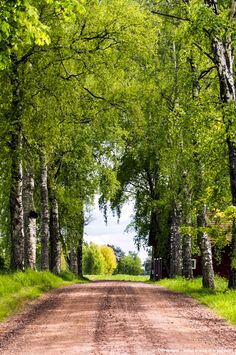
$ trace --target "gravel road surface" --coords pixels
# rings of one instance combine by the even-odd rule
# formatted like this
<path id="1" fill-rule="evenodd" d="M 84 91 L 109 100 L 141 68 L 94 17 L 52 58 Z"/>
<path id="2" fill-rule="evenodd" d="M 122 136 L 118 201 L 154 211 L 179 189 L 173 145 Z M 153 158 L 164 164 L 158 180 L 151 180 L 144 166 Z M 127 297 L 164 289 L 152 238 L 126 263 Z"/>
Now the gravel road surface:
<path id="1" fill-rule="evenodd" d="M 7 355 L 11 354 L 20 355 L 37 354 L 41 355 L 74 354 L 138 354 L 142 355 L 157 354 L 236 354 L 236 329 L 228 325 L 222 320 L 216 317 L 213 313 L 190 298 L 167 290 L 160 286 L 155 286 L 141 283 L 104 281 L 87 284 L 72 285 L 61 289 L 50 292 L 28 306 L 26 310 L 20 314 L 11 318 L 0 326 L 0 355 Z"/>

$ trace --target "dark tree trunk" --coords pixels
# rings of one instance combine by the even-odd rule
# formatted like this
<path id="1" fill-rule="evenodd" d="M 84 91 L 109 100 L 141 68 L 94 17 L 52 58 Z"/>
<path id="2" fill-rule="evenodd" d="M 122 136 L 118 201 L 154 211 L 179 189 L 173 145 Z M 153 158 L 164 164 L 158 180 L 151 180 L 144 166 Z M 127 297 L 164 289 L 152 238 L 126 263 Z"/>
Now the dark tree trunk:
<path id="1" fill-rule="evenodd" d="M 179 233 L 179 228 L 181 224 L 181 213 L 180 206 L 177 205 L 176 200 L 173 205 L 171 220 L 170 237 L 170 276 L 171 278 L 175 278 L 177 276 L 182 276 L 183 259 L 182 258 L 182 236 L 180 232 Z"/>
<path id="2" fill-rule="evenodd" d="M 40 228 L 41 244 L 41 269 L 44 270 L 49 270 L 49 212 L 48 189 L 48 176 L 47 161 L 45 155 L 41 152 L 40 159 L 40 192 L 41 214 L 41 224 Z"/>
<path id="3" fill-rule="evenodd" d="M 217 67 L 220 84 L 220 95 L 222 103 L 226 103 L 234 102 L 234 106 L 236 104 L 235 84 L 233 67 L 234 65 L 234 57 L 231 42 L 232 41 L 230 36 L 227 36 L 225 43 L 219 41 L 218 39 L 214 39 L 213 43 L 213 47 L 215 62 Z M 228 134 L 227 140 L 229 163 L 230 183 L 231 187 L 232 203 L 236 207 L 236 145 L 232 137 L 232 125 L 231 118 L 224 117 L 225 120 L 226 130 Z M 234 227 L 232 233 L 232 248 L 231 267 L 229 279 L 229 288 L 236 289 L 236 246 L 236 235 Z M 233 0 L 234 6 L 235 8 L 235 3 Z"/>
<path id="4" fill-rule="evenodd" d="M 12 155 L 11 168 L 11 178 L 10 201 L 11 230 L 11 269 L 14 270 L 18 269 L 23 270 L 24 268 L 24 229 L 23 212 L 22 189 L 23 181 L 22 166 L 22 162 L 20 157 L 21 137 L 20 131 L 12 134 L 11 151 Z"/>
<path id="5" fill-rule="evenodd" d="M 235 143 L 234 145 L 228 137 L 227 144 L 228 142 L 229 160 L 230 180 L 231 186 L 232 202 L 235 207 L 236 205 L 236 148 Z M 231 254 L 231 267 L 229 275 L 228 286 L 231 289 L 236 289 L 236 227 L 235 222 L 234 220 L 232 229 Z"/>
<path id="6" fill-rule="evenodd" d="M 187 234 L 183 238 L 183 276 L 188 279 L 192 279 L 193 278 L 192 261 L 192 241 L 191 236 Z"/>
<path id="7" fill-rule="evenodd" d="M 50 206 L 50 271 L 55 274 L 57 275 L 60 273 L 61 263 L 61 256 L 60 239 L 59 222 L 59 218 L 58 203 L 56 195 L 55 187 L 54 186 L 50 186 L 49 192 Z"/>
<path id="8" fill-rule="evenodd" d="M 83 276 L 83 268 L 82 264 L 83 254 L 83 248 L 84 230 L 84 222 L 85 224 L 84 215 L 84 211 L 82 211 L 81 214 L 80 222 L 79 235 L 77 247 L 77 259 L 78 271 L 78 275 L 81 279 Z"/>
<path id="9" fill-rule="evenodd" d="M 35 211 L 34 202 L 34 172 L 33 168 L 27 167 L 27 168 L 23 176 L 23 196 L 24 218 L 24 224 L 25 246 L 25 267 L 28 268 L 35 269 L 36 263 L 36 219 L 37 215 Z"/>
<path id="10" fill-rule="evenodd" d="M 199 209 L 197 216 L 198 234 L 197 236 L 198 240 L 198 244 L 201 251 L 201 256 L 202 274 L 203 278 L 202 281 L 203 287 L 213 289 L 215 288 L 214 281 L 214 274 L 212 258 L 212 254 L 211 243 L 207 233 L 204 229 L 205 229 L 207 225 L 206 222 L 206 208 L 204 205 L 200 211 Z"/>
<path id="11" fill-rule="evenodd" d="M 18 269 L 23 270 L 24 268 L 24 229 L 23 213 L 22 190 L 23 181 L 22 180 L 22 140 L 21 123 L 22 101 L 22 95 L 20 88 L 19 69 L 15 63 L 16 57 L 12 54 L 12 67 L 10 77 L 12 88 L 12 98 L 11 107 L 9 111 L 9 122 L 11 122 L 11 141 L 10 145 L 11 153 L 11 175 L 10 198 L 10 211 L 11 233 L 11 256 L 10 267 L 14 270 Z"/>
<path id="12" fill-rule="evenodd" d="M 151 269 L 150 280 L 154 281 L 156 280 L 155 269 L 155 260 L 159 257 L 158 242 L 158 237 L 160 233 L 159 222 L 159 217 L 157 212 L 156 211 L 152 211 L 150 219 L 150 223 L 149 238 L 148 245 L 151 246 L 152 246 L 152 254 Z"/>
<path id="13" fill-rule="evenodd" d="M 152 249 L 152 254 L 151 267 L 150 280 L 152 281 L 156 281 L 157 279 L 157 275 L 155 273 L 155 265 L 156 259 L 157 259 L 159 254 L 158 249 L 157 242 L 153 244 Z"/>
<path id="14" fill-rule="evenodd" d="M 70 252 L 70 258 L 69 256 L 70 264 L 70 271 L 74 273 L 75 274 L 79 273 L 78 272 L 77 254 L 76 250 L 74 247 Z"/>
<path id="15" fill-rule="evenodd" d="M 193 277 L 192 260 L 192 239 L 190 234 L 187 234 L 183 236 L 182 245 L 183 243 L 183 276 L 188 279 L 192 279 Z M 190 228 L 193 226 L 192 223 L 191 212 L 192 206 L 192 200 L 191 191 L 188 185 L 187 180 L 187 172 L 183 172 L 182 176 L 184 180 L 183 197 L 183 207 L 184 205 L 183 212 L 183 225 L 185 225 Z"/>
<path id="16" fill-rule="evenodd" d="M 78 270 L 78 274 L 79 278 L 82 278 L 83 276 L 83 269 L 82 265 L 83 251 L 82 247 L 83 243 L 83 239 L 80 239 L 78 243 L 77 252 L 77 260 Z"/>

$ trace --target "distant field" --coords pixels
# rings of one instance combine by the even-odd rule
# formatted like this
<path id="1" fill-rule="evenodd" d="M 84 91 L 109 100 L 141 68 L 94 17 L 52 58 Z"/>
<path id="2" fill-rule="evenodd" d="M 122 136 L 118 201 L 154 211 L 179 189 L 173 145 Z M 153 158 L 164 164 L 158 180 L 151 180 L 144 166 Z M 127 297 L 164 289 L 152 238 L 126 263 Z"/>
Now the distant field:
<path id="1" fill-rule="evenodd" d="M 115 275 L 86 275 L 87 278 L 92 281 L 102 280 L 113 281 L 111 280 L 124 281 L 129 281 L 144 282 L 148 281 L 150 277 L 149 275 L 145 276 L 138 276 L 130 275 L 119 274 Z"/>

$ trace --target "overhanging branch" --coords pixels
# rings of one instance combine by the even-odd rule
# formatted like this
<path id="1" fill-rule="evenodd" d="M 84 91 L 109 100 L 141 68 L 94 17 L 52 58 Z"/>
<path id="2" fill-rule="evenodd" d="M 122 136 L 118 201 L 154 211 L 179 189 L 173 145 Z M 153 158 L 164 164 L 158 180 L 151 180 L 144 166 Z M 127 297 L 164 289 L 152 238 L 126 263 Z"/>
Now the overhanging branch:
<path id="1" fill-rule="evenodd" d="M 185 18 L 178 16 L 164 13 L 154 10 L 150 11 L 154 14 L 162 16 L 171 18 L 183 21 L 187 21 L 190 22 L 190 19 L 189 18 Z"/>

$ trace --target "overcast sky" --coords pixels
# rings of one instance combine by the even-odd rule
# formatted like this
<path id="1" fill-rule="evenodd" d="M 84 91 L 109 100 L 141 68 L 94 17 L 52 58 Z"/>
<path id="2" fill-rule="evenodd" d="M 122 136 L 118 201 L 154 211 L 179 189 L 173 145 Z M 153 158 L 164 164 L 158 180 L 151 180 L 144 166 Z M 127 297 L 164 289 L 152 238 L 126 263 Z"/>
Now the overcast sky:
<path id="1" fill-rule="evenodd" d="M 131 216 L 133 212 L 133 207 L 132 203 L 130 203 L 125 205 L 122 211 L 119 223 L 117 223 L 117 217 L 113 217 L 112 213 L 108 213 L 108 221 L 107 226 L 104 221 L 104 217 L 101 211 L 99 211 L 98 204 L 96 204 L 92 213 L 92 220 L 89 225 L 85 227 L 85 236 L 84 238 L 86 242 L 93 242 L 99 245 L 108 244 L 112 244 L 121 248 L 126 254 L 130 251 L 138 251 L 133 241 L 133 237 L 132 233 L 125 233 L 124 231 L 130 222 Z M 142 249 L 138 254 L 141 258 L 143 262 L 148 254 Z"/>

